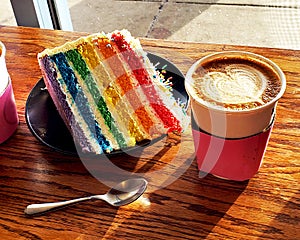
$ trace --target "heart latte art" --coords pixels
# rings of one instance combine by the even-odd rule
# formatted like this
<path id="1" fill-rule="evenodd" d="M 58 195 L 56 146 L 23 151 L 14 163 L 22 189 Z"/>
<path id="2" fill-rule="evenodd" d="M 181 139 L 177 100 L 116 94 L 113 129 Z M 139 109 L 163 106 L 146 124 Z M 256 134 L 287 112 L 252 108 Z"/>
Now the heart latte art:
<path id="1" fill-rule="evenodd" d="M 199 98 L 207 104 L 222 108 L 237 110 L 249 109 L 258 107 L 268 102 L 276 96 L 280 89 L 280 83 L 275 72 L 271 69 L 259 63 L 244 59 L 231 59 L 225 58 L 223 59 L 218 59 L 204 64 L 201 68 L 197 69 L 193 77 L 194 79 L 194 88 Z"/>
<path id="2" fill-rule="evenodd" d="M 225 67 L 225 72 L 209 72 L 202 78 L 205 80 L 200 83 L 203 94 L 215 101 L 225 103 L 234 104 L 252 101 L 257 101 L 262 103 L 261 97 L 266 87 L 266 80 L 265 76 L 255 69 L 249 66 L 242 65 L 238 64 L 236 64 Z"/>

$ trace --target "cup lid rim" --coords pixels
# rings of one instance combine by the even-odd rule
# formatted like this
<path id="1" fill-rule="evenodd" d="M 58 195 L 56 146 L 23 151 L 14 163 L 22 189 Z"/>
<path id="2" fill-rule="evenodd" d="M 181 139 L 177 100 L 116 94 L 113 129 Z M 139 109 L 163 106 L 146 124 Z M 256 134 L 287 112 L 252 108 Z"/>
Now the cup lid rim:
<path id="1" fill-rule="evenodd" d="M 6 51 L 5 44 L 4 46 L 3 42 L 0 41 L 0 47 L 1 49 L 0 54 L 0 58 L 5 57 Z"/>

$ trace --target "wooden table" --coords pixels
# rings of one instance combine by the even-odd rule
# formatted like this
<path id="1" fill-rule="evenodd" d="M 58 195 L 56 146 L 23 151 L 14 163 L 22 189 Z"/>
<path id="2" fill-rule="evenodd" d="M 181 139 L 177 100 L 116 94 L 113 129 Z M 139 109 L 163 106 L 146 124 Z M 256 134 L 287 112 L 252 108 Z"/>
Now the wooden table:
<path id="1" fill-rule="evenodd" d="M 46 47 L 52 47 L 86 34 L 78 33 L 26 28 L 0 26 L 0 39 L 7 47 L 7 66 L 12 80 L 20 121 L 18 129 L 12 137 L 0 146 L 0 239 L 165 239 L 300 239 L 300 194 L 299 190 L 300 174 L 299 132 L 300 122 L 299 104 L 300 76 L 300 51 L 264 48 L 193 43 L 146 39 L 141 39 L 144 49 L 170 60 L 185 74 L 193 62 L 206 54 L 222 50 L 245 50 L 264 55 L 279 65 L 287 76 L 287 90 L 278 105 L 276 121 L 261 169 L 251 180 L 243 182 L 226 181 L 210 175 L 199 179 L 195 160 L 193 143 L 190 128 L 184 134 L 181 144 L 172 147 L 161 145 L 159 150 L 145 150 L 142 156 L 116 156 L 111 159 L 118 167 L 133 173 L 148 174 L 149 187 L 146 193 L 137 201 L 129 205 L 117 208 L 100 201 L 87 202 L 43 215 L 32 217 L 25 216 L 23 212 L 28 204 L 63 200 L 105 192 L 109 187 L 97 180 L 86 168 L 79 157 L 59 153 L 41 143 L 32 134 L 28 128 L 24 116 L 26 99 L 32 88 L 42 76 L 35 56 Z"/>

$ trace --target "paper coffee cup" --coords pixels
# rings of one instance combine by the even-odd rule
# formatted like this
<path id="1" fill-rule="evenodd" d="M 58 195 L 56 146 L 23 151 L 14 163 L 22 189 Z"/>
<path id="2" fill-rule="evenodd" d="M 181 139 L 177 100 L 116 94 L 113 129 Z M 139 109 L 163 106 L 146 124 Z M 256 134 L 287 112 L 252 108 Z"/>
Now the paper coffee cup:
<path id="1" fill-rule="evenodd" d="M 241 181 L 252 178 L 260 168 L 274 122 L 277 102 L 284 93 L 286 86 L 286 79 L 281 69 L 269 59 L 256 54 L 240 51 L 229 51 L 211 54 L 197 61 L 188 71 L 185 81 L 185 87 L 190 97 L 192 112 L 192 130 L 196 156 L 199 172 L 203 177 L 207 173 L 226 179 Z"/>
<path id="2" fill-rule="evenodd" d="M 6 49 L 3 43 L 0 40 L 0 93 L 1 95 L 7 86 L 9 82 L 9 77 L 6 65 L 5 59 Z"/>

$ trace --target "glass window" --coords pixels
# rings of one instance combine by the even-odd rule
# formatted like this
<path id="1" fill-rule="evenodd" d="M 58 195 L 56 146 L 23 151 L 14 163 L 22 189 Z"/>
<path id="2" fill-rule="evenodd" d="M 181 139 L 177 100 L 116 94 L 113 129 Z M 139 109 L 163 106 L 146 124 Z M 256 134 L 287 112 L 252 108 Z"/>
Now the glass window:
<path id="1" fill-rule="evenodd" d="M 189 41 L 209 43 L 244 45 L 263 47 L 272 47 L 300 49 L 300 0 L 268 0 L 264 1 L 258 0 L 187 0 L 181 1 L 163 0 L 65 0 L 1 0 L 0 9 L 0 25 L 17 25 L 85 32 L 91 33 L 104 31 L 109 32 L 119 29 L 128 29 L 136 37 L 144 37 L 183 41 Z M 14 12 L 16 20 L 12 17 Z"/>
<path id="2" fill-rule="evenodd" d="M 1 0 L 0 9 L 0 25 L 15 26 L 17 26 L 17 24 L 12 7 L 10 0 Z"/>

